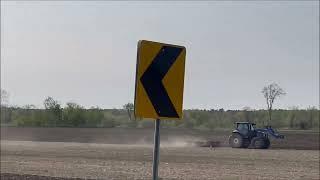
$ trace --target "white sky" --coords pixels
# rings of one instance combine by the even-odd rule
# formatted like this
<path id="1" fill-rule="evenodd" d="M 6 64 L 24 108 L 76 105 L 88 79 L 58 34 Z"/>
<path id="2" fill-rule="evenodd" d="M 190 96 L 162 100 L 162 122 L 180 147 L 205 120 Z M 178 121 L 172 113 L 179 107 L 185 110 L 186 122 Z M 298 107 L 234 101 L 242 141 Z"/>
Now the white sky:
<path id="1" fill-rule="evenodd" d="M 260 90 L 269 83 L 277 82 L 288 94 L 275 102 L 275 108 L 319 106 L 319 1 L 299 2 L 295 1 L 283 2 L 256 2 L 252 1 L 234 2 L 221 2 L 217 1 L 205 2 L 113 2 L 109 1 L 91 2 L 73 2 L 69 1 L 51 2 L 45 1 L 17 2 L 1 1 L 1 87 L 10 92 L 10 104 L 20 105 L 31 104 L 41 107 L 45 97 L 51 96 L 63 103 L 73 101 L 88 107 L 97 105 L 103 108 L 119 108 L 128 101 L 133 102 L 137 43 L 141 39 L 158 41 L 186 46 L 187 52 L 184 103 L 184 108 L 209 108 L 242 109 L 245 105 L 256 109 L 265 108 L 265 101 Z"/>

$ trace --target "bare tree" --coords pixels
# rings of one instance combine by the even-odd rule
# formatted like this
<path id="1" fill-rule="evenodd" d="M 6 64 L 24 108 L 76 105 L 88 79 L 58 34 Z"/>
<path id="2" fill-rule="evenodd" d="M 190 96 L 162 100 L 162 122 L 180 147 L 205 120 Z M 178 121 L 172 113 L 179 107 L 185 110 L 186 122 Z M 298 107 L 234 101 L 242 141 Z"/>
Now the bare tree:
<path id="1" fill-rule="evenodd" d="M 282 96 L 286 94 L 284 90 L 277 84 L 275 83 L 273 83 L 267 86 L 262 89 L 262 92 L 266 100 L 267 104 L 269 118 L 268 125 L 270 125 L 272 116 L 272 110 L 275 99 Z"/>
<path id="2" fill-rule="evenodd" d="M 62 106 L 58 103 L 59 102 L 55 100 L 51 97 L 47 97 L 44 101 L 44 105 L 45 109 L 58 109 L 62 108 L 59 106 Z"/>
<path id="3" fill-rule="evenodd" d="M 61 106 L 57 100 L 55 100 L 51 97 L 47 97 L 44 101 L 44 103 L 43 103 L 46 110 L 52 114 L 52 116 L 49 116 L 49 123 L 53 123 L 54 125 L 55 128 L 57 124 L 57 121 L 61 121 L 63 117 L 62 110 Z"/>
<path id="4" fill-rule="evenodd" d="M 8 105 L 9 101 L 9 94 L 6 90 L 2 89 L 1 90 L 1 95 L 0 93 L 1 101 L 1 107 L 4 107 Z"/>
<path id="5" fill-rule="evenodd" d="M 0 116 L 0 123 L 9 121 L 8 113 L 9 115 L 10 113 L 10 111 L 8 111 L 9 103 L 9 94 L 6 90 L 2 89 L 1 88 L 0 100 L 1 98 L 0 102 L 1 101 L 0 107 L 1 111 Z"/>
<path id="6" fill-rule="evenodd" d="M 128 114 L 129 120 L 130 122 L 132 119 L 132 113 L 134 109 L 134 104 L 132 103 L 128 103 L 124 105 L 123 104 L 123 109 L 125 109 L 126 110 Z"/>

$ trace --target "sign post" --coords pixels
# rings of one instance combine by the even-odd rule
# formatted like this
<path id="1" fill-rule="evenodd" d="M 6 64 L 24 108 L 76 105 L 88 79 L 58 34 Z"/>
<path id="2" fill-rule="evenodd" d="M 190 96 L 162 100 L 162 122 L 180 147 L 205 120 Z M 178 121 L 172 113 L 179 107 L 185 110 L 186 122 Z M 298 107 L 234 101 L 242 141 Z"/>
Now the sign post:
<path id="1" fill-rule="evenodd" d="M 154 144 L 153 161 L 153 180 L 157 180 L 158 178 L 158 173 L 159 157 L 160 141 L 160 119 L 156 119 L 155 124 L 154 140 Z"/>
<path id="2" fill-rule="evenodd" d="M 159 150 L 160 146 L 160 119 L 182 119 L 183 93 L 184 83 L 185 61 L 186 51 L 185 47 L 143 40 L 140 40 L 138 44 L 135 90 L 134 111 L 135 116 L 137 119 L 148 118 L 155 119 L 154 145 L 153 160 L 153 180 L 157 180 L 158 178 Z"/>

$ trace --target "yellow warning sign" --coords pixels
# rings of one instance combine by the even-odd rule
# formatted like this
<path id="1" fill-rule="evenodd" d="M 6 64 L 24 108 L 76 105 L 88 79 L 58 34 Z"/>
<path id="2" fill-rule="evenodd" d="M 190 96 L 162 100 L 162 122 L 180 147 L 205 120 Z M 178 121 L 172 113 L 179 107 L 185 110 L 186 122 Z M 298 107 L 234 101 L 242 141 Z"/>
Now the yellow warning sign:
<path id="1" fill-rule="evenodd" d="M 137 66 L 136 71 L 135 103 L 134 101 L 135 109 L 134 111 L 137 118 L 171 119 L 170 118 L 178 119 L 182 118 L 183 100 L 185 66 L 186 48 L 182 46 L 172 45 L 144 40 L 138 42 Z"/>

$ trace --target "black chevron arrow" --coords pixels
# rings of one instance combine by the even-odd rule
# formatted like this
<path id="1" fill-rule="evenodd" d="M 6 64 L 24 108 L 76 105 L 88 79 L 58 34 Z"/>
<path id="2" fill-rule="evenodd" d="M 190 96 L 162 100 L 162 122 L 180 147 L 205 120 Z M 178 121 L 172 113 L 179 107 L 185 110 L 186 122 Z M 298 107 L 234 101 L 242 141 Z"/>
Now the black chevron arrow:
<path id="1" fill-rule="evenodd" d="M 179 117 L 175 108 L 171 101 L 165 88 L 163 84 L 162 85 L 162 80 L 165 76 L 178 57 L 181 52 L 182 52 L 183 48 L 168 46 L 163 46 L 150 65 L 141 77 L 140 79 L 153 106 L 157 113 L 161 117 Z"/>

